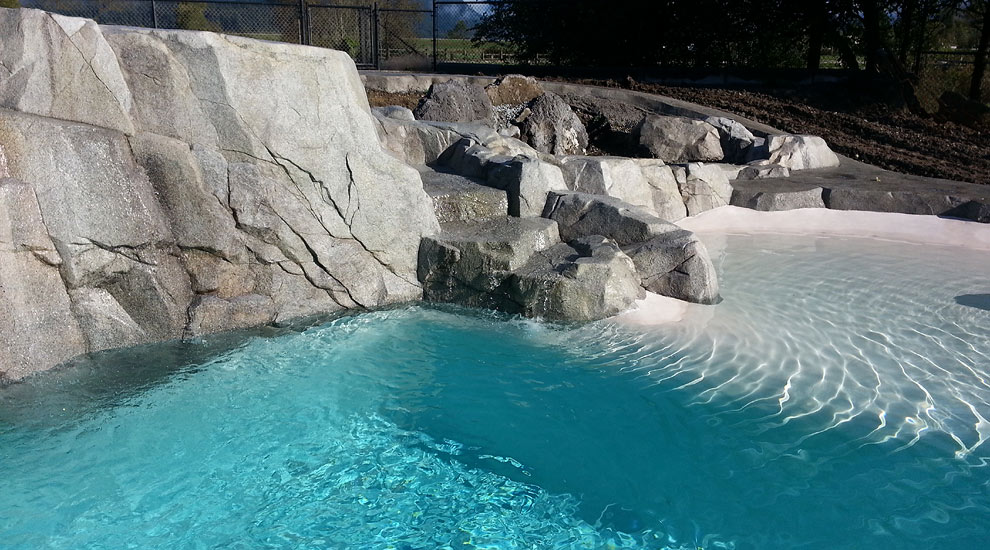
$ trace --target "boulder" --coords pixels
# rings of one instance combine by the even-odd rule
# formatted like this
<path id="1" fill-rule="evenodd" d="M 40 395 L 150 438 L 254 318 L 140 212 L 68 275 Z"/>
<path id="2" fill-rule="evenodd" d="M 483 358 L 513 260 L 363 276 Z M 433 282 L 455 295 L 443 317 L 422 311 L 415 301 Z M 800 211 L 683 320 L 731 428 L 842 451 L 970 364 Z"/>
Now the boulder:
<path id="1" fill-rule="evenodd" d="M 403 121 L 412 122 L 416 120 L 413 111 L 405 107 L 394 105 L 389 106 L 377 107 L 372 109 L 375 116 L 380 117 Z"/>
<path id="2" fill-rule="evenodd" d="M 674 226 L 647 241 L 624 247 L 623 251 L 631 258 L 640 277 L 642 286 L 651 292 L 691 302 L 705 304 L 714 304 L 720 301 L 719 290 L 716 272 L 706 249 L 693 233 Z"/>
<path id="3" fill-rule="evenodd" d="M 444 83 L 433 84 L 414 111 L 416 119 L 443 122 L 475 122 L 487 124 L 491 124 L 493 107 L 491 99 L 482 87 L 459 80 L 452 79 Z"/>
<path id="4" fill-rule="evenodd" d="M 804 208 L 825 208 L 822 188 L 810 186 L 793 186 L 769 188 L 763 188 L 759 186 L 748 186 L 741 183 L 734 186 L 730 204 L 761 211 L 777 211 Z"/>
<path id="5" fill-rule="evenodd" d="M 658 159 L 635 159 L 616 157 L 567 156 L 559 160 L 568 189 L 578 192 L 611 196 L 636 206 L 641 206 L 667 220 L 675 221 L 685 217 L 686 210 L 671 168 Z"/>
<path id="6" fill-rule="evenodd" d="M 684 166 L 673 167 L 673 172 L 677 181 L 688 215 L 692 216 L 718 207 L 728 205 L 731 199 L 732 188 L 724 171 L 716 164 L 690 163 Z"/>
<path id="7" fill-rule="evenodd" d="M 514 74 L 501 77 L 485 88 L 485 90 L 494 106 L 527 104 L 543 94 L 544 90 L 535 78 Z"/>
<path id="8" fill-rule="evenodd" d="M 660 218 L 669 221 L 676 221 L 685 217 L 687 211 L 672 168 L 659 159 L 633 159 L 639 165 L 642 173 L 651 189 L 653 200 L 653 209 Z"/>
<path id="9" fill-rule="evenodd" d="M 669 163 L 681 163 L 699 161 L 720 161 L 724 158 L 719 131 L 708 122 L 680 117 L 648 115 L 641 122 L 634 132 L 641 149 L 650 157 L 657 158 Z"/>
<path id="10" fill-rule="evenodd" d="M 588 145 L 588 134 L 582 122 L 563 99 L 555 94 L 547 92 L 536 99 L 530 106 L 531 113 L 520 123 L 522 139 L 538 151 L 555 155 L 581 155 L 585 153 Z"/>
<path id="11" fill-rule="evenodd" d="M 543 215 L 557 222 L 561 238 L 565 241 L 569 241 L 594 235 L 604 236 L 623 246 L 645 241 L 658 234 L 666 232 L 677 227 L 653 215 L 644 208 L 631 205 L 615 198 L 605 196 L 573 192 L 555 192 L 550 194 Z"/>
<path id="12" fill-rule="evenodd" d="M 653 188 L 647 181 L 639 164 L 633 159 L 618 157 L 567 156 L 560 159 L 560 164 L 568 190 L 584 193 L 611 196 L 633 205 L 653 209 Z"/>
<path id="13" fill-rule="evenodd" d="M 494 149 L 490 149 L 465 138 L 457 143 L 441 156 L 438 162 L 445 169 L 461 175 L 477 179 L 485 185 L 505 191 L 508 197 L 509 214 L 513 216 L 539 216 L 542 212 L 548 193 L 567 189 L 561 169 L 551 163 L 525 155 L 510 156 L 502 153 L 512 153 L 513 149 L 496 143 Z"/>
<path id="14" fill-rule="evenodd" d="M 423 239 L 419 252 L 419 280 L 423 284 L 425 300 L 504 310 L 507 305 L 504 284 L 511 272 L 527 264 L 533 255 L 560 242 L 556 222 L 540 218 L 508 218 L 478 223 L 448 224 L 440 234 Z"/>
<path id="15" fill-rule="evenodd" d="M 718 131 L 725 162 L 744 162 L 757 137 L 743 125 L 735 120 L 725 117 L 709 117 L 704 120 Z"/>
<path id="16" fill-rule="evenodd" d="M 517 308 L 516 312 L 531 317 L 567 321 L 591 321 L 615 315 L 631 307 L 635 301 L 645 295 L 632 261 L 615 243 L 601 236 L 591 236 L 575 240 L 567 244 L 559 244 L 535 254 L 528 264 L 511 275 L 508 282 L 510 300 Z"/>
<path id="17" fill-rule="evenodd" d="M 516 157 L 508 161 L 491 163 L 486 180 L 487 184 L 507 192 L 509 201 L 508 208 L 509 214 L 513 216 L 539 216 L 542 212 L 548 196 L 551 192 L 564 191 L 566 187 L 560 168 L 549 163 L 538 160 Z"/>
<path id="18" fill-rule="evenodd" d="M 451 222 L 466 222 L 506 217 L 508 213 L 507 192 L 487 186 L 477 180 L 457 175 L 426 169 L 421 172 L 426 192 L 433 199 L 435 212 L 441 224 Z"/>
<path id="19" fill-rule="evenodd" d="M 767 138 L 766 144 L 768 155 L 767 164 L 775 164 L 791 170 L 818 169 L 839 166 L 839 159 L 829 148 L 823 139 L 816 136 L 794 135 L 772 135 Z"/>

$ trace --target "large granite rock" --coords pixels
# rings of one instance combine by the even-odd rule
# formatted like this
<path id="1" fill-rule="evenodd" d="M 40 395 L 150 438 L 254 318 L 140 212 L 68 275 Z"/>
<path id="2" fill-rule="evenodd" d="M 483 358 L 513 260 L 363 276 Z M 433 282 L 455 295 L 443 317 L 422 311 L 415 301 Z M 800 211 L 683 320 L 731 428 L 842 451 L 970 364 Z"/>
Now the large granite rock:
<path id="1" fill-rule="evenodd" d="M 733 184 L 733 191 L 731 199 L 731 205 L 762 211 L 777 211 L 804 208 L 825 208 L 822 188 L 802 185 L 784 185 L 762 186 L 757 182 L 741 181 Z"/>
<path id="2" fill-rule="evenodd" d="M 685 217 L 686 209 L 675 178 L 671 168 L 659 159 L 636 159 L 617 157 L 566 156 L 559 160 L 568 189 L 578 192 L 611 196 L 631 204 L 644 207 L 666 220 L 675 221 Z"/>
<path id="3" fill-rule="evenodd" d="M 623 251 L 631 258 L 641 278 L 641 283 L 644 288 L 652 292 L 686 301 L 704 304 L 714 304 L 720 301 L 719 288 L 715 269 L 705 246 L 690 232 L 673 226 L 646 242 L 624 247 Z"/>
<path id="4" fill-rule="evenodd" d="M 654 215 L 644 208 L 631 205 L 613 197 L 573 192 L 556 192 L 549 195 L 543 215 L 557 222 L 561 238 L 566 241 L 594 235 L 600 235 L 608 238 L 623 246 L 645 241 L 660 233 L 668 230 L 672 225 Z"/>
<path id="5" fill-rule="evenodd" d="M 720 161 L 724 158 L 719 131 L 708 122 L 681 117 L 650 115 L 644 118 L 635 131 L 635 136 L 641 149 L 650 156 L 671 163 L 675 163 Z"/>
<path id="6" fill-rule="evenodd" d="M 420 279 L 423 283 L 425 300 L 488 308 L 553 320 L 576 321 L 596 320 L 619 313 L 643 295 L 633 263 L 615 243 L 600 236 L 579 238 L 566 245 L 560 242 L 555 222 L 542 218 L 510 218 L 479 223 L 448 224 L 438 236 L 425 238 L 420 249 Z"/>
<path id="7" fill-rule="evenodd" d="M 507 290 L 504 285 L 510 274 L 528 263 L 535 253 L 545 250 L 560 242 L 556 222 L 541 218 L 508 218 L 480 223 L 448 224 L 441 234 L 423 239 L 419 252 L 419 280 L 423 283 L 425 300 L 505 310 Z"/>
<path id="8" fill-rule="evenodd" d="M 19 328 L 0 335 L 0 377 L 16 379 L 85 352 L 232 329 L 355 307 L 373 307 L 422 297 L 416 274 L 419 240 L 440 230 L 432 205 L 417 171 L 384 152 L 354 64 L 345 53 L 205 33 L 109 27 L 29 10 L 0 10 L 0 106 L 0 168 L 4 192 L 18 206 L 6 208 L 7 236 L 0 232 L 2 243 L 0 308 Z"/>
<path id="9" fill-rule="evenodd" d="M 469 139 L 463 139 L 446 151 L 437 162 L 447 170 L 468 177 L 475 178 L 487 185 L 507 192 L 509 214 L 513 216 L 538 216 L 542 213 L 548 194 L 553 191 L 561 191 L 567 189 L 561 169 L 553 164 L 542 160 L 535 154 L 530 155 L 524 151 L 520 154 L 512 155 L 517 149 L 494 143 L 492 148 L 486 147 Z M 501 138 L 511 143 L 517 140 Z"/>
<path id="10" fill-rule="evenodd" d="M 617 243 L 633 261 L 644 288 L 653 292 L 688 301 L 710 305 L 719 301 L 717 277 L 706 248 L 692 233 L 658 218 L 641 208 L 630 205 L 614 198 L 580 193 L 554 193 L 548 201 L 545 216 L 557 222 L 561 239 L 572 241 L 598 235 Z"/>
<path id="11" fill-rule="evenodd" d="M 686 165 L 673 167 L 673 172 L 682 196 L 688 215 L 692 216 L 709 210 L 730 204 L 733 189 L 725 172 L 718 164 L 690 163 Z"/>
<path id="12" fill-rule="evenodd" d="M 556 155 L 583 155 L 586 151 L 589 141 L 587 130 L 567 102 L 555 94 L 546 92 L 531 103 L 529 115 L 520 124 L 522 139 L 539 151 Z"/>
<path id="13" fill-rule="evenodd" d="M 459 175 L 435 171 L 427 168 L 421 171 L 425 190 L 433 200 L 435 212 L 441 224 L 451 222 L 466 222 L 502 218 L 508 214 L 507 192 L 483 184 L 476 180 Z"/>
<path id="14" fill-rule="evenodd" d="M 506 308 L 530 317 L 570 321 L 588 321 L 616 315 L 632 306 L 635 301 L 645 295 L 632 261 L 615 243 L 601 236 L 589 236 L 565 244 L 561 243 L 538 253 L 522 268 L 513 273 L 508 281 L 510 305 Z"/>
<path id="15" fill-rule="evenodd" d="M 765 163 L 778 165 L 791 170 L 818 169 L 839 166 L 839 158 L 830 149 L 824 140 L 817 136 L 795 135 L 778 135 L 768 136 L 766 144 L 768 159 Z"/>
<path id="16" fill-rule="evenodd" d="M 92 21 L 29 9 L 0 9 L 0 107 L 53 118 L 86 123 L 130 134 L 134 131 L 130 113 L 134 106 L 130 91 L 119 66 L 117 57 L 105 39 L 100 27 Z"/>
<path id="17" fill-rule="evenodd" d="M 753 133 L 740 123 L 727 117 L 709 117 L 704 120 L 718 131 L 725 162 L 744 162 L 757 139 Z"/>
<path id="18" fill-rule="evenodd" d="M 484 88 L 461 80 L 452 79 L 444 83 L 434 83 L 414 111 L 417 120 L 422 120 L 442 122 L 468 122 L 491 123 L 493 106 L 492 102 Z"/>

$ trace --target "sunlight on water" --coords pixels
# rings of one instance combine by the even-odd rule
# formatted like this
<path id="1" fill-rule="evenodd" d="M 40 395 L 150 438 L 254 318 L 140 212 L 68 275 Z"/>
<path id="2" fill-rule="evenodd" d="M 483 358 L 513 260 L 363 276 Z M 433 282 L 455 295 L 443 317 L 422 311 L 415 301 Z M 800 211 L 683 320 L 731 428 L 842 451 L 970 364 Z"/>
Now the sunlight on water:
<path id="1" fill-rule="evenodd" d="M 990 293 L 987 253 L 861 240 L 759 236 L 707 238 L 722 278 L 724 303 L 694 309 L 684 323 L 647 329 L 605 322 L 582 326 L 553 325 L 478 311 L 418 306 L 345 317 L 303 330 L 264 330 L 248 335 L 115 351 L 0 391 L 0 548 L 231 548 L 651 548 L 818 549 L 849 548 L 983 548 L 990 532 L 990 423 L 990 314 L 978 297 Z"/>

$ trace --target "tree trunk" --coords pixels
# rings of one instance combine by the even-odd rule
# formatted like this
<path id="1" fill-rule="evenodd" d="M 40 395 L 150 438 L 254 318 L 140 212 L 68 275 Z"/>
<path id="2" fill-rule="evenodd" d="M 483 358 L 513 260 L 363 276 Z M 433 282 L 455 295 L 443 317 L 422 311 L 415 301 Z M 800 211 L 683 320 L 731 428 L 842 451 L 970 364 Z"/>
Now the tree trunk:
<path id="1" fill-rule="evenodd" d="M 863 0 L 861 3 L 864 20 L 864 44 L 866 51 L 866 71 L 873 73 L 878 71 L 878 61 L 880 45 L 880 12 L 878 0 Z"/>
<path id="2" fill-rule="evenodd" d="M 916 26 L 918 0 L 905 0 L 903 9 L 900 14 L 900 18 L 899 25 L 900 29 L 898 59 L 902 65 L 906 65 L 910 48 L 913 41 Z"/>
<path id="3" fill-rule="evenodd" d="M 974 60 L 974 67 L 970 89 L 970 99 L 981 102 L 982 83 L 985 73 L 987 62 L 988 47 L 990 47 L 990 2 L 983 0 L 983 9 L 982 26 L 979 45 Z"/>
<path id="4" fill-rule="evenodd" d="M 825 32 L 827 14 L 825 0 L 812 0 L 808 13 L 808 18 L 809 42 L 806 63 L 807 69 L 812 72 L 816 72 L 820 67 L 822 50 Z"/>

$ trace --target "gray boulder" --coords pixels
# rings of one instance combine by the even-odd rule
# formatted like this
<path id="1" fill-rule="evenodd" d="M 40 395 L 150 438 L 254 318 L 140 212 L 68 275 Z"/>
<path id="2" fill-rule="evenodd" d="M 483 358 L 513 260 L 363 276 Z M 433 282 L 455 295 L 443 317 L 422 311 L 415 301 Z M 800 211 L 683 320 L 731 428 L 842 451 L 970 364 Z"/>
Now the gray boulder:
<path id="1" fill-rule="evenodd" d="M 571 192 L 555 192 L 550 194 L 543 215 L 557 222 L 561 237 L 565 242 L 594 235 L 604 236 L 623 246 L 645 241 L 661 233 L 667 232 L 676 227 L 652 214 L 644 208 L 631 205 L 615 198 L 591 194 Z"/>
<path id="2" fill-rule="evenodd" d="M 756 140 L 756 136 L 738 121 L 725 117 L 709 117 L 704 121 L 710 124 L 718 131 L 725 161 L 730 162 L 745 162 L 751 148 Z"/>
<path id="3" fill-rule="evenodd" d="M 706 248 L 692 233 L 675 226 L 647 241 L 622 248 L 624 252 L 631 258 L 640 276 L 643 287 L 652 292 L 686 301 L 704 304 L 714 304 L 720 301 L 719 290 L 716 273 Z"/>
<path id="4" fill-rule="evenodd" d="M 559 244 L 536 254 L 527 265 L 513 273 L 508 281 L 509 297 L 522 315 L 553 320 L 576 321 L 591 321 L 615 315 L 631 307 L 635 301 L 645 295 L 632 261 L 611 241 L 600 236 L 592 236 L 575 240 L 567 244 Z"/>
<path id="5" fill-rule="evenodd" d="M 379 117 L 389 118 L 391 119 L 403 121 L 412 122 L 416 120 L 413 111 L 405 107 L 394 105 L 389 106 L 377 107 L 372 109 L 374 114 Z"/>
<path id="6" fill-rule="evenodd" d="M 743 180 L 750 180 L 772 178 L 785 178 L 790 176 L 790 170 L 786 167 L 775 164 L 753 164 L 741 168 L 734 179 Z"/>
<path id="7" fill-rule="evenodd" d="M 493 117 L 492 112 L 493 107 L 491 99 L 482 87 L 462 81 L 452 79 L 444 83 L 434 83 L 414 111 L 416 119 L 443 122 L 476 122 L 490 125 Z"/>
<path id="8" fill-rule="evenodd" d="M 690 163 L 684 166 L 673 167 L 673 172 L 677 181 L 688 215 L 692 216 L 709 210 L 730 204 L 733 189 L 724 170 L 718 164 Z"/>
<path id="9" fill-rule="evenodd" d="M 578 239 L 599 235 L 615 241 L 633 261 L 643 287 L 653 292 L 692 302 L 710 304 L 719 301 L 717 277 L 705 247 L 692 233 L 656 217 L 643 210 L 613 198 L 577 193 L 555 194 L 548 201 L 545 215 L 558 222 L 560 237 L 572 243 Z"/>
<path id="10" fill-rule="evenodd" d="M 641 206 L 667 220 L 675 221 L 685 217 L 686 211 L 672 169 L 659 159 L 636 159 L 613 157 L 566 156 L 559 160 L 568 189 L 578 192 L 611 196 L 636 206 Z"/>
<path id="11" fill-rule="evenodd" d="M 680 117 L 649 115 L 644 118 L 634 132 L 640 148 L 648 155 L 668 163 L 674 163 L 720 161 L 724 158 L 719 131 L 708 122 Z"/>
<path id="12" fill-rule="evenodd" d="M 745 185 L 741 181 L 739 185 L 735 185 L 730 204 L 761 211 L 778 211 L 805 208 L 825 208 L 822 188 L 811 186 L 794 186 L 765 188 L 757 185 Z"/>
<path id="13" fill-rule="evenodd" d="M 816 136 L 796 135 L 772 135 L 767 138 L 766 146 L 768 155 L 767 164 L 775 164 L 793 170 L 815 169 L 839 166 L 839 158 L 830 149 L 822 138 Z"/>
<path id="14" fill-rule="evenodd" d="M 555 94 L 547 92 L 536 99 L 530 106 L 531 113 L 521 122 L 520 127 L 523 140 L 539 151 L 556 155 L 583 155 L 586 151 L 589 141 L 588 134 L 582 122 L 563 99 Z"/>
<path id="15" fill-rule="evenodd" d="M 423 298 L 429 301 L 453 303 L 469 306 L 505 309 L 506 303 L 504 283 L 512 272 L 527 264 L 534 254 L 547 249 L 560 242 L 556 222 L 540 218 L 508 218 L 480 223 L 448 224 L 439 235 L 424 238 L 420 246 L 418 276 L 424 290 Z"/>
<path id="16" fill-rule="evenodd" d="M 633 159 L 613 157 L 567 156 L 560 159 L 560 164 L 568 189 L 583 193 L 611 196 L 636 206 L 641 206 L 652 210 L 654 205 L 653 196 L 653 188 L 647 181 L 639 164 Z"/>
<path id="17" fill-rule="evenodd" d="M 506 217 L 508 213 L 507 195 L 505 191 L 484 185 L 480 182 L 463 176 L 426 169 L 421 171 L 425 191 L 433 199 L 435 212 L 441 224 L 452 222 L 465 222 Z"/>
<path id="18" fill-rule="evenodd" d="M 567 190 L 561 168 L 532 156 L 521 155 L 509 156 L 513 149 L 496 144 L 494 149 L 486 148 L 466 138 L 457 143 L 441 156 L 438 162 L 445 169 L 464 176 L 475 178 L 486 185 L 505 191 L 508 197 L 509 214 L 513 216 L 539 216 L 542 212 L 549 192 Z"/>

